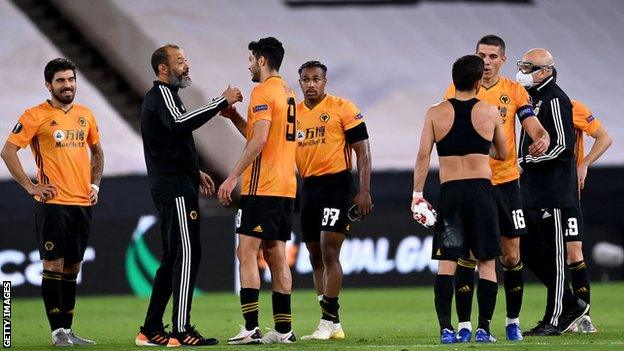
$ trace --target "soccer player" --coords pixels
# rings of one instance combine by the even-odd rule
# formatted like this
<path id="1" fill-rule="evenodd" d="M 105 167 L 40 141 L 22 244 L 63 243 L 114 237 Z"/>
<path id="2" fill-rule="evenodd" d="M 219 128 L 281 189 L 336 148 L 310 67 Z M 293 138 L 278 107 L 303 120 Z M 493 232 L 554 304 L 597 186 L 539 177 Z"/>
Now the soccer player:
<path id="1" fill-rule="evenodd" d="M 235 230 L 238 235 L 237 257 L 240 263 L 240 300 L 242 313 L 245 321 L 238 334 L 228 340 L 228 344 L 273 343 L 293 343 L 296 339 L 292 329 L 291 302 L 292 278 L 286 255 L 285 246 L 291 235 L 291 219 L 296 191 L 295 158 L 296 122 L 296 95 L 278 74 L 284 55 L 283 44 L 272 36 L 249 43 L 249 68 L 253 82 L 259 83 L 251 92 L 246 124 L 238 113 L 228 114 L 242 133 L 244 128 L 247 142 L 242 154 L 229 175 L 219 188 L 218 197 L 223 206 L 232 203 L 231 193 L 237 185 L 238 177 L 242 175 L 242 192 Z M 260 248 L 270 269 L 272 280 L 273 293 L 272 297 L 274 328 L 263 337 L 258 324 L 258 307 L 260 280 L 257 258 Z"/>
<path id="2" fill-rule="evenodd" d="M 54 346 L 93 345 L 94 341 L 79 337 L 71 330 L 76 300 L 76 281 L 88 241 L 92 215 L 92 208 L 97 202 L 104 161 L 104 156 L 95 117 L 90 109 L 74 102 L 77 87 L 76 78 L 76 65 L 68 59 L 57 58 L 48 62 L 44 70 L 45 86 L 51 95 L 50 99 L 25 111 L 13 129 L 4 146 L 1 155 L 13 177 L 35 200 L 34 212 L 38 247 L 43 266 L 41 291 L 47 316 L 52 332 L 52 342 Z M 17 151 L 30 145 L 38 169 L 36 183 L 32 182 L 26 174 L 17 156 Z"/>
<path id="3" fill-rule="evenodd" d="M 505 41 L 496 35 L 486 35 L 479 40 L 476 46 L 476 55 L 480 56 L 485 62 L 484 72 L 477 98 L 497 106 L 506 137 L 507 158 L 502 160 L 490 159 L 490 165 L 492 169 L 492 179 L 498 212 L 499 231 L 502 254 L 500 258 L 504 273 L 503 275 L 506 300 L 506 338 L 513 341 L 522 340 L 519 317 L 522 301 L 524 281 L 523 276 L 523 265 L 520 259 L 520 238 L 526 231 L 521 199 L 518 183 L 519 171 L 517 165 L 515 115 L 534 141 L 530 151 L 537 157 L 545 152 L 549 144 L 549 136 L 535 116 L 526 91 L 520 84 L 500 75 L 500 68 L 506 62 Z M 474 286 L 474 273 L 476 262 L 470 259 L 459 259 L 455 278 L 456 307 L 459 321 L 458 334 L 459 342 L 467 342 L 471 340 L 472 328 L 470 321 Z M 455 90 L 451 83 L 444 98 L 452 97 Z"/>
<path id="4" fill-rule="evenodd" d="M 565 282 L 565 268 L 564 222 L 574 208 L 579 207 L 577 172 L 574 156 L 576 137 L 572 114 L 572 104 L 568 97 L 556 83 L 556 71 L 552 54 L 545 49 L 538 48 L 527 51 L 518 63 L 517 81 L 527 88 L 532 100 L 534 109 L 539 110 L 538 117 L 553 139 L 548 151 L 542 157 L 535 157 L 530 153 L 527 132 L 523 130 L 520 138 L 519 163 L 523 170 L 520 180 L 527 230 L 527 235 L 521 240 L 521 254 L 523 260 L 535 275 L 547 288 L 547 302 L 544 316 L 537 326 L 523 334 L 534 336 L 558 335 L 571 329 L 589 309 L 589 305 L 574 295 Z"/>
<path id="5" fill-rule="evenodd" d="M 349 208 L 356 205 L 358 218 L 361 219 L 370 213 L 372 205 L 370 189 L 371 157 L 367 131 L 362 114 L 351 101 L 325 93 L 327 67 L 318 61 L 307 61 L 299 69 L 300 85 L 305 98 L 297 105 L 297 166 L 303 179 L 301 214 L 302 240 L 306 244 L 313 269 L 314 284 L 321 308 L 322 315 L 317 330 L 302 339 L 316 339 L 325 340 L 331 338 L 345 338 L 340 322 L 338 301 L 343 278 L 342 269 L 339 258 L 341 247 L 350 228 Z M 351 156 L 351 148 L 356 152 L 359 180 L 359 190 L 356 196 L 352 195 Z"/>
<path id="6" fill-rule="evenodd" d="M 440 327 L 440 343 L 457 343 L 457 336 L 451 324 L 451 308 L 453 293 L 453 278 L 457 265 L 456 260 L 470 256 L 476 257 L 479 270 L 479 279 L 477 295 L 479 306 L 479 325 L 474 337 L 477 342 L 496 342 L 489 329 L 495 305 L 497 292 L 495 258 L 500 255 L 496 214 L 496 203 L 491 181 L 492 173 L 488 157 L 503 160 L 508 157 L 507 141 L 500 116 L 495 106 L 475 98 L 481 86 L 484 64 L 484 60 L 474 54 L 459 58 L 453 65 L 452 73 L 455 90 L 454 97 L 431 107 L 426 114 L 414 171 L 414 183 L 411 208 L 425 204 L 431 208 L 423 196 L 423 189 L 429 166 L 432 147 L 436 144 L 439 160 L 441 191 L 431 259 L 439 260 L 438 271 L 434 282 L 435 305 Z"/>
<path id="7" fill-rule="evenodd" d="M 576 140 L 575 157 L 577 169 L 579 198 L 584 187 L 588 168 L 611 146 L 612 140 L 600 121 L 594 117 L 588 107 L 579 101 L 572 100 L 573 121 L 576 132 Z M 586 263 L 583 256 L 582 245 L 584 234 L 583 217 L 579 203 L 568 215 L 564 238 L 566 242 L 568 267 L 571 273 L 571 280 L 574 293 L 586 303 L 590 304 L 590 282 Z M 597 331 L 591 320 L 588 312 L 579 322 L 577 326 L 572 326 L 572 331 L 587 333 L 593 333 Z M 588 154 L 584 154 L 584 143 L 583 132 L 595 140 Z"/>
<path id="8" fill-rule="evenodd" d="M 192 132 L 203 125 L 220 111 L 243 99 L 239 89 L 228 86 L 221 96 L 215 98 L 208 104 L 188 112 L 178 93 L 179 89 L 189 87 L 192 83 L 189 73 L 190 67 L 185 53 L 179 46 L 167 44 L 154 51 L 151 58 L 151 65 L 156 77 L 152 88 L 147 92 L 141 108 L 141 128 L 146 163 L 152 197 L 159 214 L 163 254 L 155 277 L 150 301 L 144 323 L 135 339 L 136 346 L 150 346 L 165 345 L 171 347 L 212 345 L 218 343 L 217 339 L 203 337 L 190 323 L 190 315 L 194 286 L 201 255 L 200 238 L 200 214 L 198 202 L 199 191 L 205 195 L 211 195 L 214 191 L 214 183 L 208 175 L 200 170 Z M 164 330 L 162 319 L 167 303 L 173 293 L 172 331 L 171 335 Z"/>

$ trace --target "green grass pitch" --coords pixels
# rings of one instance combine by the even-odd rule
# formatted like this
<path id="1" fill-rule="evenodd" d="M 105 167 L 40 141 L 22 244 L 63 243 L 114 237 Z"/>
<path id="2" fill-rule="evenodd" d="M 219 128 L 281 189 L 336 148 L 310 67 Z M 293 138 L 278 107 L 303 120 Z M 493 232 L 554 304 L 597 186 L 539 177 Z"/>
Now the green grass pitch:
<path id="1" fill-rule="evenodd" d="M 465 350 L 479 348 L 491 350 L 624 350 L 624 283 L 592 284 L 592 318 L 599 331 L 595 334 L 568 334 L 558 337 L 533 337 L 519 343 L 511 343 L 504 340 L 504 295 L 501 285 L 494 318 L 492 322 L 492 333 L 500 340 L 495 344 L 482 344 L 438 345 L 438 327 L 433 304 L 433 292 L 431 287 L 373 289 L 345 289 L 341 295 L 341 321 L 347 336 L 346 340 L 314 341 L 300 341 L 292 345 L 268 345 L 226 346 L 226 339 L 236 334 L 242 319 L 237 295 L 230 293 L 207 294 L 195 297 L 192 312 L 192 322 L 204 336 L 217 337 L 220 341 L 220 345 L 207 348 L 215 350 L 266 350 L 271 349 L 314 350 L 408 350 L 441 349 Z M 78 297 L 74 327 L 77 334 L 97 340 L 98 345 L 87 349 L 100 350 L 118 350 L 147 349 L 134 346 L 134 338 L 143 319 L 148 300 L 128 296 L 106 297 Z M 41 299 L 14 299 L 12 307 L 12 350 L 51 350 L 50 333 L 44 314 Z M 320 313 L 314 292 L 309 290 L 294 291 L 292 302 L 295 335 L 300 336 L 311 333 L 318 323 Z M 524 329 L 530 329 L 543 314 L 545 290 L 542 286 L 528 285 L 525 291 L 521 320 Z M 263 292 L 260 301 L 260 320 L 262 328 L 272 326 L 270 292 Z M 473 320 L 476 320 L 476 302 L 473 308 Z"/>

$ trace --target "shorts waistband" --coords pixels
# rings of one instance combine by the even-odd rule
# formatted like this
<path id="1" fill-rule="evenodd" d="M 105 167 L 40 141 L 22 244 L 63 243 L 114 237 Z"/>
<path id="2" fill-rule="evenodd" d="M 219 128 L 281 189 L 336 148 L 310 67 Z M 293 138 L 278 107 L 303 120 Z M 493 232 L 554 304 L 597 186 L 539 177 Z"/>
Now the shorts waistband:
<path id="1" fill-rule="evenodd" d="M 492 186 L 491 180 L 490 179 L 480 178 L 473 178 L 469 179 L 465 179 L 453 180 L 445 182 L 441 184 L 441 190 L 452 188 L 457 186 L 468 185 L 475 185 Z"/>
<path id="2" fill-rule="evenodd" d="M 351 179 L 351 175 L 350 171 L 347 170 L 336 173 L 328 174 L 316 176 L 311 176 L 303 178 L 304 183 L 313 183 L 336 179 L 347 178 Z"/>

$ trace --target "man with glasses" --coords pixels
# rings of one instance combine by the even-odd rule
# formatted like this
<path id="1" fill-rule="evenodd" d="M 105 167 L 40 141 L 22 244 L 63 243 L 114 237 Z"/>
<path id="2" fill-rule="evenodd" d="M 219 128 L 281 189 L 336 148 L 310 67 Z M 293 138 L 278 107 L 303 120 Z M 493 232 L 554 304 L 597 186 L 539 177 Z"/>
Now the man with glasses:
<path id="1" fill-rule="evenodd" d="M 537 326 L 523 335 L 542 336 L 558 335 L 571 329 L 589 309 L 589 305 L 574 295 L 565 282 L 566 258 L 566 249 L 564 241 L 564 233 L 568 228 L 567 218 L 579 201 L 577 187 L 577 171 L 574 157 L 576 134 L 573 122 L 572 104 L 569 98 L 556 83 L 556 71 L 552 54 L 545 49 L 537 48 L 526 52 L 518 63 L 517 81 L 527 88 L 531 97 L 535 114 L 551 137 L 551 144 L 544 155 L 536 157 L 530 153 L 531 140 L 524 128 L 521 133 L 519 151 L 519 164 L 523 169 L 520 179 L 520 186 L 527 230 L 527 235 L 521 240 L 521 256 L 524 263 L 547 288 L 547 302 L 544 316 Z"/>

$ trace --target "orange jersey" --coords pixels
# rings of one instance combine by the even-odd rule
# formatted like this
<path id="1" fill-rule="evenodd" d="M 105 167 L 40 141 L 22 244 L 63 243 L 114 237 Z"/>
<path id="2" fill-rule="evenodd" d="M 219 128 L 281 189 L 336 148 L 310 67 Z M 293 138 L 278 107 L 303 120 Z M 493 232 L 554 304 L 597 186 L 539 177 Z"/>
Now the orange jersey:
<path id="1" fill-rule="evenodd" d="M 571 100 L 573 108 L 573 121 L 577 134 L 577 140 L 575 150 L 575 157 L 577 166 L 581 163 L 584 158 L 584 147 L 583 132 L 590 136 L 592 134 L 602 126 L 601 122 L 593 116 L 592 112 L 590 111 L 588 107 L 579 101 L 575 100 Z"/>
<path id="2" fill-rule="evenodd" d="M 45 202 L 52 204 L 90 206 L 90 193 L 91 173 L 89 145 L 93 145 L 99 142 L 99 135 L 96 120 L 91 110 L 84 106 L 75 104 L 66 112 L 53 106 L 47 101 L 24 112 L 7 140 L 20 148 L 25 148 L 29 143 L 37 165 L 37 181 L 42 184 L 51 184 L 55 186 L 58 192 L 56 197 Z M 38 197 L 34 198 L 39 201 Z"/>
<path id="3" fill-rule="evenodd" d="M 351 101 L 327 94 L 319 104 L 312 109 L 308 108 L 302 100 L 297 106 L 297 151 L 296 156 L 297 166 L 302 177 L 316 176 L 336 173 L 351 169 L 351 151 L 345 137 L 345 131 L 350 129 L 364 122 L 362 115 L 358 109 Z"/>
<path id="4" fill-rule="evenodd" d="M 260 120 L 268 120 L 271 124 L 269 134 L 261 153 L 250 166 L 246 168 L 242 175 L 242 195 L 274 196 L 294 198 L 296 194 L 295 154 L 296 98 L 294 91 L 288 86 L 281 77 L 270 77 L 254 88 L 251 94 L 248 110 L 246 137 L 249 141 L 253 135 L 253 129 L 254 123 Z"/>
<path id="5" fill-rule="evenodd" d="M 476 98 L 497 106 L 503 123 L 503 129 L 507 138 L 508 157 L 504 160 L 496 160 L 490 157 L 490 164 L 492 171 L 492 183 L 495 185 L 508 182 L 519 178 L 520 175 L 517 166 L 517 160 L 515 120 L 515 116 L 518 109 L 524 106 L 531 105 L 529 96 L 526 90 L 520 84 L 509 79 L 501 76 L 496 84 L 488 89 L 482 86 L 477 94 Z M 444 99 L 448 99 L 453 97 L 455 93 L 455 89 L 452 83 L 446 91 Z"/>

